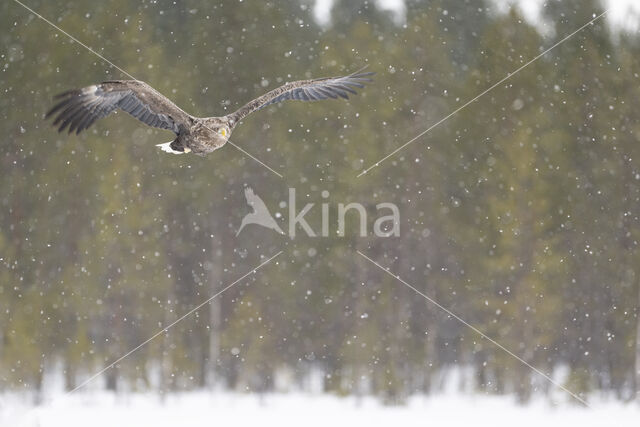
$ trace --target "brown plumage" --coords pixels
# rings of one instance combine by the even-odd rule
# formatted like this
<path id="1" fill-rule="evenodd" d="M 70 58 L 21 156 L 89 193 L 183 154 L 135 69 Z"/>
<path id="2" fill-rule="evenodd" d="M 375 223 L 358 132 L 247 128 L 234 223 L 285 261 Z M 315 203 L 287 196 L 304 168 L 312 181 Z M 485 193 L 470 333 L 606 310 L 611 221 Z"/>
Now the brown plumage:
<path id="1" fill-rule="evenodd" d="M 66 92 L 57 96 L 59 102 L 47 113 L 46 117 L 55 116 L 54 125 L 59 127 L 60 133 L 66 129 L 77 134 L 88 128 L 97 120 L 108 115 L 116 109 L 120 109 L 130 114 L 149 126 L 173 131 L 177 135 L 174 141 L 159 145 L 162 150 L 178 154 L 190 152 L 200 155 L 205 155 L 225 145 L 237 123 L 249 114 L 271 104 L 287 100 L 295 100 L 310 101 L 341 98 L 348 99 L 348 94 L 356 94 L 355 88 L 363 88 L 365 83 L 372 81 L 369 77 L 375 73 L 368 72 L 339 77 L 304 80 L 287 83 L 251 101 L 233 113 L 224 116 L 203 118 L 195 117 L 185 112 L 163 95 L 144 82 L 136 80 L 125 80 L 107 81 L 100 84 Z"/>

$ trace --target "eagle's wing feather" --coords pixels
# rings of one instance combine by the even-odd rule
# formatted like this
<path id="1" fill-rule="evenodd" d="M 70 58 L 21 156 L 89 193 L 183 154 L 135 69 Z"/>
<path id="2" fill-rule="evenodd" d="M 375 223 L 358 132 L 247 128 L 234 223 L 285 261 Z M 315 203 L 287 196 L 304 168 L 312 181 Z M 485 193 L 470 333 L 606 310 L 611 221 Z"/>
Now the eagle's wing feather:
<path id="1" fill-rule="evenodd" d="M 370 76 L 376 73 L 371 72 L 366 72 L 340 77 L 324 78 L 298 81 L 287 83 L 251 101 L 233 113 L 227 116 L 234 125 L 249 114 L 272 104 L 288 100 L 316 101 L 330 98 L 335 99 L 339 97 L 347 99 L 349 94 L 357 94 L 355 88 L 363 88 L 366 83 L 371 82 Z"/>
<path id="2" fill-rule="evenodd" d="M 189 115 L 160 93 L 144 82 L 135 80 L 120 80 L 118 81 L 108 81 L 81 89 L 64 92 L 56 97 L 60 101 L 47 113 L 46 118 L 56 115 L 54 125 L 59 125 L 60 132 L 68 128 L 70 133 L 74 131 L 78 133 L 91 126 L 95 121 L 108 115 L 117 109 L 123 110 L 149 126 L 170 130 L 178 134 L 181 125 L 187 126 L 190 119 Z"/>

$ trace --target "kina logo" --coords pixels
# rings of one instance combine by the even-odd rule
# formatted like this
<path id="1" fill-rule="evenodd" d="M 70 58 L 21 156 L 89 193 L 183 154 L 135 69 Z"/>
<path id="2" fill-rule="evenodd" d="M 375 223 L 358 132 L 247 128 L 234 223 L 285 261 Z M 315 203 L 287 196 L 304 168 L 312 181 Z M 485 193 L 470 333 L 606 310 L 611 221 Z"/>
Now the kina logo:
<path id="1" fill-rule="evenodd" d="M 272 230 L 283 235 L 287 234 L 291 239 L 296 238 L 296 231 L 302 231 L 309 237 L 324 237 L 335 236 L 344 237 L 346 233 L 346 218 L 349 214 L 353 218 L 359 219 L 358 234 L 363 237 L 373 234 L 377 237 L 396 237 L 400 235 L 400 217 L 399 208 L 393 203 L 379 203 L 374 206 L 378 216 L 373 223 L 373 229 L 369 230 L 368 216 L 373 210 L 371 205 L 368 211 L 364 204 L 355 202 L 347 203 L 338 203 L 333 212 L 337 212 L 337 224 L 329 225 L 333 217 L 328 200 L 330 195 L 326 190 L 321 192 L 321 203 L 306 203 L 299 211 L 297 208 L 295 188 L 289 188 L 288 202 L 280 202 L 281 207 L 288 206 L 288 233 L 284 232 L 276 219 L 281 217 L 279 213 L 274 217 L 263 200 L 250 187 L 246 187 L 244 192 L 247 203 L 252 210 L 243 217 L 236 234 L 237 237 L 246 226 L 253 224 Z M 321 225 L 319 233 L 317 224 L 313 227 L 307 220 L 306 216 L 317 204 L 321 207 Z M 387 215 L 379 215 L 383 212 L 388 213 Z"/>
<path id="2" fill-rule="evenodd" d="M 271 229 L 281 234 L 285 234 L 280 227 L 262 199 L 254 192 L 252 188 L 247 187 L 244 192 L 247 203 L 252 208 L 252 212 L 245 215 L 236 234 L 237 237 L 244 227 L 250 224 L 254 224 Z"/>

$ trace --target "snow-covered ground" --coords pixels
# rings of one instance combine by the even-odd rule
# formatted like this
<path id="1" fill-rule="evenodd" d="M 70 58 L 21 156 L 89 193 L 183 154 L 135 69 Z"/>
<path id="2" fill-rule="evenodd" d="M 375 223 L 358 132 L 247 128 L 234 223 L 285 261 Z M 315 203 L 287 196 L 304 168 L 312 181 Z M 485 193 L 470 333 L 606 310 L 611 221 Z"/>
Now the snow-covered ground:
<path id="1" fill-rule="evenodd" d="M 328 395 L 298 394 L 271 394 L 265 395 L 197 392 L 174 394 L 163 400 L 156 395 L 146 394 L 117 395 L 101 392 L 58 397 L 39 407 L 30 407 L 16 396 L 0 396 L 0 426 L 66 427 L 85 426 L 97 427 L 128 426 L 152 426 L 157 427 L 233 425 L 310 427 L 331 425 L 408 426 L 442 425 L 447 427 L 476 425 L 532 427 L 569 426 L 577 425 L 581 427 L 613 425 L 611 424 L 640 426 L 640 403 L 625 404 L 613 401 L 592 402 L 592 407 L 587 409 L 571 404 L 553 405 L 546 401 L 538 401 L 526 406 L 516 405 L 512 398 L 504 397 L 455 394 L 412 398 L 404 406 L 386 406 L 371 398 L 341 398 Z"/>

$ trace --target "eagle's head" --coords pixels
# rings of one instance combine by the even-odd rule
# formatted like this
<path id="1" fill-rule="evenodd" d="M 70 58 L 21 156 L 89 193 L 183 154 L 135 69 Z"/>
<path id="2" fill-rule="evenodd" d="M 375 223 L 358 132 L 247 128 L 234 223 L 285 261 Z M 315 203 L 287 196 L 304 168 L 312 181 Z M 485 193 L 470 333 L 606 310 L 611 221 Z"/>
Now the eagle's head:
<path id="1" fill-rule="evenodd" d="M 201 126 L 202 138 L 207 140 L 206 143 L 214 149 L 220 148 L 222 146 L 227 142 L 232 131 L 226 121 L 220 118 L 205 118 L 202 128 Z"/>
<path id="2" fill-rule="evenodd" d="M 212 131 L 213 130 L 216 134 L 216 138 L 222 139 L 226 142 L 228 139 L 230 135 L 230 130 L 227 126 L 223 124 L 223 125 L 213 127 Z"/>

